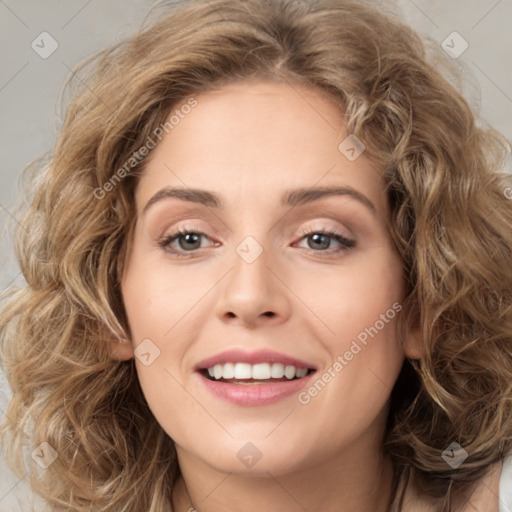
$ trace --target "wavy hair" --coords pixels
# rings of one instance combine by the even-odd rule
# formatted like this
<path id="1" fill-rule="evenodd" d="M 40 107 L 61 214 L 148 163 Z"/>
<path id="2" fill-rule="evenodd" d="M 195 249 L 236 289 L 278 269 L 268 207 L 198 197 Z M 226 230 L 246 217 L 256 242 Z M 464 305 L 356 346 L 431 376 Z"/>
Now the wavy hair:
<path id="1" fill-rule="evenodd" d="M 195 95 L 235 81 L 259 78 L 309 86 L 323 92 L 344 110 L 347 130 L 366 144 L 366 154 L 382 168 L 391 214 L 391 234 L 402 259 L 407 292 L 398 326 L 402 341 L 410 324 L 421 327 L 424 355 L 417 361 L 406 360 L 391 395 L 389 416 L 383 447 L 394 463 L 393 512 L 402 509 L 405 486 L 411 481 L 444 512 L 457 510 L 486 471 L 512 448 L 512 178 L 501 169 L 511 149 L 502 135 L 482 122 L 464 98 L 455 66 L 436 44 L 413 31 L 392 12 L 358 0 L 213 0 L 189 1 L 163 7 L 163 14 L 132 36 L 98 53 L 75 69 L 65 86 L 72 93 L 52 156 L 27 168 L 30 185 L 15 236 L 17 258 L 26 283 L 6 293 L 0 318 L 1 359 L 13 393 L 1 431 L 4 454 L 18 475 L 25 474 L 24 448 L 47 442 L 59 456 L 44 472 L 31 461 L 30 485 L 58 511 L 161 512 L 169 508 L 171 492 L 179 472 L 174 445 L 150 412 L 138 382 L 134 361 L 115 361 L 108 350 L 111 342 L 130 333 L 119 285 L 121 254 L 135 222 L 134 191 L 149 156 L 131 161 L 178 105 Z M 453 470 L 440 455 L 454 441 L 469 453 L 467 461 Z"/>

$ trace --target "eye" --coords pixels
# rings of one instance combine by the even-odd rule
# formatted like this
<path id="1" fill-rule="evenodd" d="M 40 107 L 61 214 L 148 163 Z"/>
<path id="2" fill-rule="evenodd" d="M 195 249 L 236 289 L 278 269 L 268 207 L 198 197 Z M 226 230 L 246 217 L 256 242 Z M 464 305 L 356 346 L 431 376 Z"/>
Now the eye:
<path id="1" fill-rule="evenodd" d="M 180 228 L 172 233 L 166 235 L 159 241 L 159 245 L 165 250 L 179 257 L 182 256 L 187 256 L 187 254 L 183 254 L 183 252 L 187 253 L 191 253 L 201 248 L 201 237 L 209 238 L 205 234 L 199 231 L 195 231 L 184 228 Z M 176 248 L 175 242 L 177 242 L 178 248 Z"/>
<path id="2" fill-rule="evenodd" d="M 208 236 L 202 232 L 185 228 L 181 228 L 165 236 L 159 241 L 159 245 L 166 251 L 178 257 L 192 256 L 197 250 L 202 249 L 201 240 L 203 238 L 210 240 Z M 309 249 L 315 252 L 319 252 L 336 253 L 346 251 L 355 246 L 355 241 L 346 238 L 343 233 L 332 230 L 324 229 L 306 231 L 301 233 L 302 239 L 308 239 L 308 243 Z M 340 246 L 334 249 L 331 247 L 333 241 Z"/>
<path id="3" fill-rule="evenodd" d="M 306 231 L 301 233 L 302 237 L 307 239 L 309 248 L 317 252 L 335 252 L 335 253 L 348 250 L 356 245 L 355 241 L 345 237 L 343 233 L 332 230 L 323 229 L 319 230 L 314 230 Z M 340 246 L 333 250 L 330 246 L 333 240 Z"/>

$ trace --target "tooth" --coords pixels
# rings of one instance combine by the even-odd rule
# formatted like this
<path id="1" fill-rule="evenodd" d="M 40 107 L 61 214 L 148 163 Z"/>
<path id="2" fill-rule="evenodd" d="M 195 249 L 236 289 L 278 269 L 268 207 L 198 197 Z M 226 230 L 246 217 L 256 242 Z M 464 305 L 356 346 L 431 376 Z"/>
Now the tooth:
<path id="1" fill-rule="evenodd" d="M 234 367 L 234 378 L 237 379 L 250 379 L 252 374 L 252 372 L 251 365 L 247 363 L 236 363 Z"/>
<path id="2" fill-rule="evenodd" d="M 252 378 L 255 379 L 262 379 L 260 380 L 270 379 L 271 375 L 270 368 L 270 364 L 266 363 L 259 363 L 261 364 L 256 364 L 252 366 Z"/>
<path id="3" fill-rule="evenodd" d="M 308 369 L 306 368 L 299 368 L 295 370 L 295 375 L 297 378 L 301 378 L 307 375 Z"/>
<path id="4" fill-rule="evenodd" d="M 232 363 L 225 363 L 223 369 L 223 378 L 226 379 L 231 379 L 235 377 L 234 364 Z"/>
<path id="5" fill-rule="evenodd" d="M 223 365 L 219 364 L 218 364 L 214 366 L 214 375 L 215 379 L 219 379 L 223 377 Z"/>
<path id="6" fill-rule="evenodd" d="M 284 370 L 284 374 L 287 379 L 293 379 L 295 376 L 295 367 L 293 366 L 285 366 Z"/>
<path id="7" fill-rule="evenodd" d="M 260 363 L 253 365 L 246 363 L 226 363 L 224 364 L 217 364 L 207 369 L 209 376 L 217 380 L 223 379 L 254 379 L 259 380 L 280 379 L 285 377 L 289 380 L 306 376 L 308 372 L 308 368 L 296 368 L 291 365 L 284 365 L 280 363 Z"/>
<path id="8" fill-rule="evenodd" d="M 279 363 L 273 363 L 271 367 L 271 377 L 274 378 L 282 378 L 284 375 L 284 365 Z"/>

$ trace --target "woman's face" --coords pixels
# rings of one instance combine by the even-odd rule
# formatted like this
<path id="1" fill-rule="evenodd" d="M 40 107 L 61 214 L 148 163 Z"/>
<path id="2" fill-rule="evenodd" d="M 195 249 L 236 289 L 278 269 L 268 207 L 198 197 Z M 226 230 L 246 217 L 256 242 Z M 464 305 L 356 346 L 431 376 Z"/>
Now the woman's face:
<path id="1" fill-rule="evenodd" d="M 281 473 L 312 465 L 347 450 L 357 450 L 360 445 L 378 447 L 384 430 L 389 395 L 403 363 L 404 351 L 396 339 L 395 328 L 404 295 L 400 256 L 394 250 L 387 228 L 389 213 L 381 175 L 345 130 L 343 112 L 314 89 L 269 82 L 245 82 L 195 96 L 194 108 L 182 108 L 153 152 L 136 191 L 137 218 L 134 235 L 123 266 L 122 291 L 132 335 L 132 345 L 119 346 L 115 357 L 128 358 L 135 352 L 138 375 L 145 397 L 156 419 L 175 442 L 180 459 L 190 458 L 223 472 Z M 419 357 L 410 340 L 405 343 L 405 356 Z M 324 195 L 326 188 L 338 191 Z"/>

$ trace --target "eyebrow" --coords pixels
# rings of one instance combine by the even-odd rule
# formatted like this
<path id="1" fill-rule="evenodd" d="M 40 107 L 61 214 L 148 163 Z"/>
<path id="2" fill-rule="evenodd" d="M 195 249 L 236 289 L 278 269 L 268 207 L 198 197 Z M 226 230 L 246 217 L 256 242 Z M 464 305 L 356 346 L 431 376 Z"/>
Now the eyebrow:
<path id="1" fill-rule="evenodd" d="M 373 203 L 364 195 L 358 191 L 348 186 L 329 186 L 331 187 L 302 188 L 286 191 L 281 198 L 281 206 L 300 206 L 326 197 L 337 196 L 347 196 L 357 200 L 369 209 L 372 213 L 376 214 L 376 209 Z M 165 187 L 158 191 L 149 199 L 144 208 L 142 213 L 145 214 L 152 205 L 165 199 L 172 198 L 177 198 L 182 200 L 200 204 L 208 207 L 222 209 L 223 204 L 220 198 L 213 193 L 206 190 L 186 188 L 177 188 Z"/>

